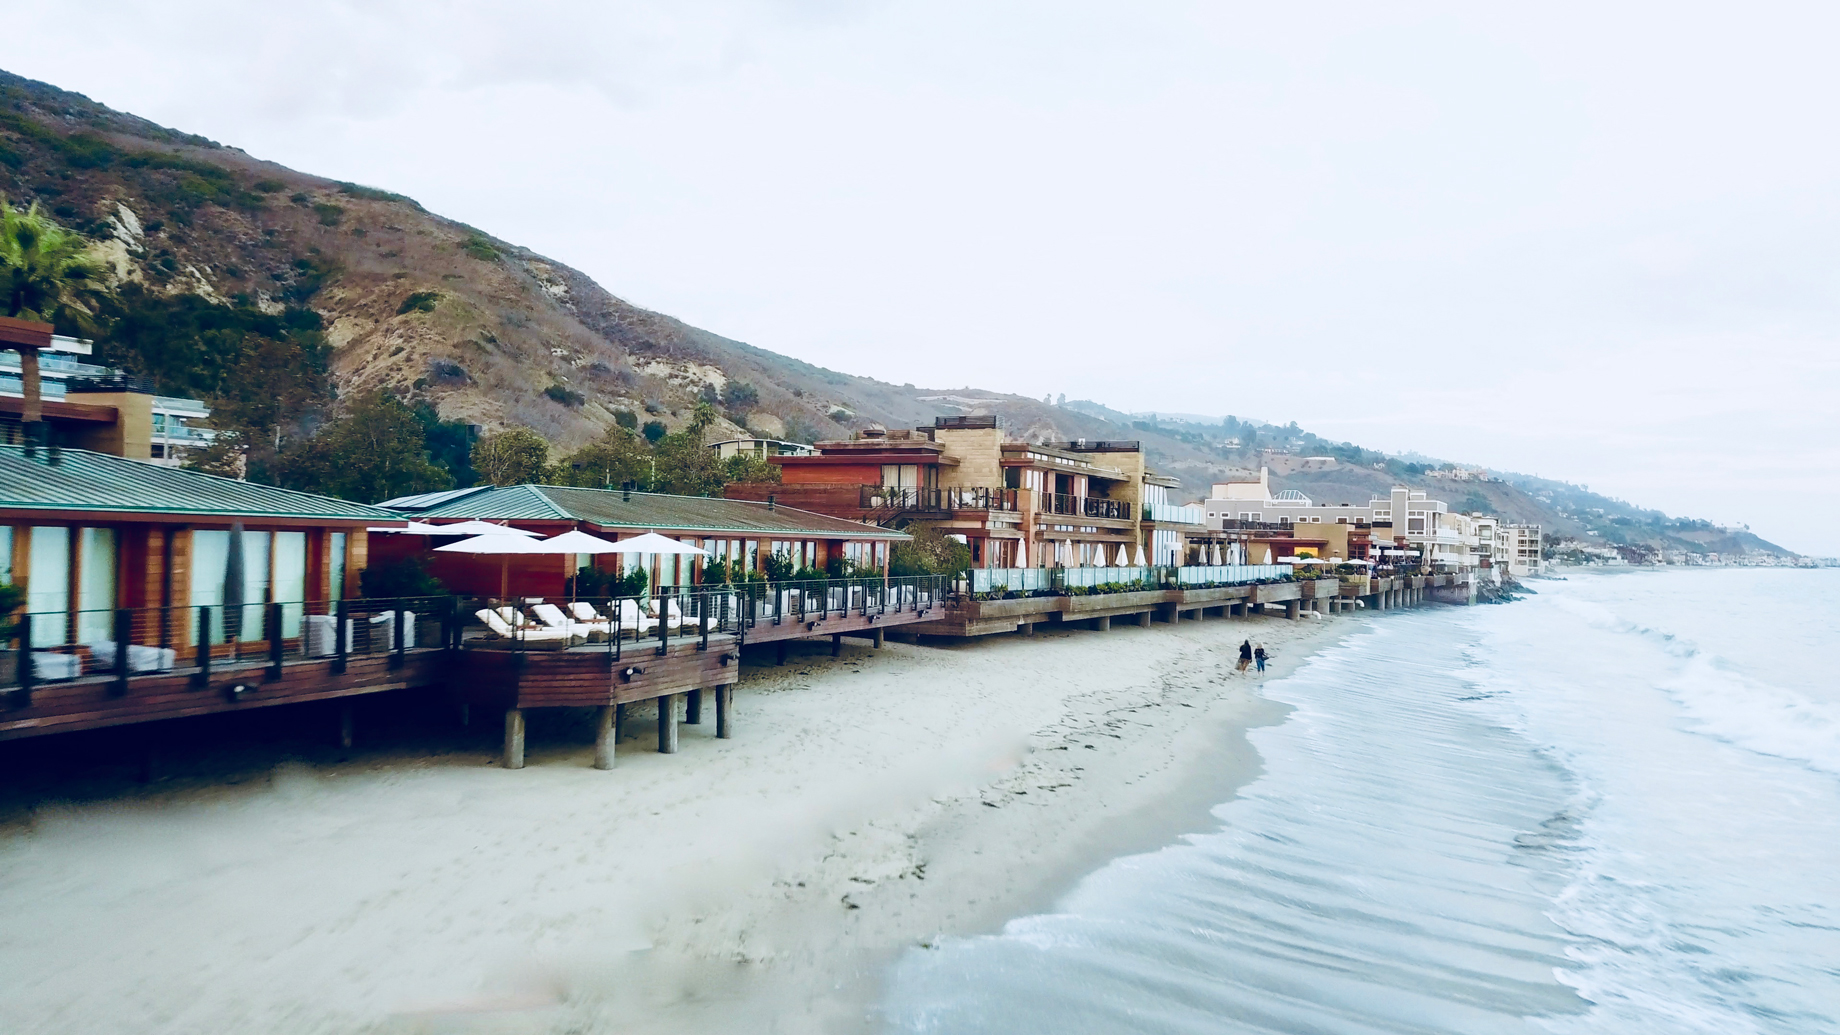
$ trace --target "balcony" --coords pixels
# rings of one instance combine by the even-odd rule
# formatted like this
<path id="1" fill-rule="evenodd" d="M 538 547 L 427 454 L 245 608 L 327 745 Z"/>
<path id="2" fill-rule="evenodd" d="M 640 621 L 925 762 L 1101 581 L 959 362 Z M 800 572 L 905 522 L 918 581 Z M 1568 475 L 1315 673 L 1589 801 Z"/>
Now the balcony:
<path id="1" fill-rule="evenodd" d="M 1018 511 L 1020 490 L 1014 489 L 976 487 L 923 488 L 873 486 L 865 485 L 860 488 L 860 506 L 866 510 L 880 510 L 934 512 L 965 511 Z"/>
<path id="2" fill-rule="evenodd" d="M 1041 492 L 1037 494 L 1039 510 L 1045 514 L 1128 521 L 1133 519 L 1131 501 Z"/>
<path id="3" fill-rule="evenodd" d="M 1202 506 L 1154 503 L 1143 506 L 1143 520 L 1158 522 L 1204 526 L 1206 522 L 1206 512 Z"/>

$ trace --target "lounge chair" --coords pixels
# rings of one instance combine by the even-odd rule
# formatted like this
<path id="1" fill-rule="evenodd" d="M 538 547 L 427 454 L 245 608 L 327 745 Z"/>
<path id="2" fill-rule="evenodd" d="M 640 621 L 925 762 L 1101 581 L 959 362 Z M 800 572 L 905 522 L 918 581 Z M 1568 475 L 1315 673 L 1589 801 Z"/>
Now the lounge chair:
<path id="1" fill-rule="evenodd" d="M 643 613 L 634 599 L 619 600 L 620 627 L 622 631 L 630 631 L 640 636 L 645 636 L 658 627 L 660 621 Z"/>
<path id="2" fill-rule="evenodd" d="M 385 651 L 395 651 L 396 612 L 392 610 L 380 612 L 370 617 L 369 623 L 372 628 L 371 638 L 373 643 L 377 640 L 378 628 L 382 628 L 382 639 Z M 404 650 L 413 649 L 416 645 L 415 612 L 405 610 L 403 626 L 405 630 L 404 641 Z"/>
<path id="3" fill-rule="evenodd" d="M 532 605 L 532 610 L 548 629 L 559 629 L 589 639 L 611 635 L 611 624 L 604 622 L 584 622 L 573 620 L 557 605 L 546 603 Z"/>
<path id="4" fill-rule="evenodd" d="M 51 651 L 31 651 L 32 675 L 34 680 L 53 680 L 74 679 L 82 674 L 82 659 L 74 654 L 67 654 Z"/>
<path id="5" fill-rule="evenodd" d="M 167 671 L 175 667 L 176 653 L 174 649 L 132 644 L 128 646 L 128 662 L 130 671 L 136 673 Z M 113 671 L 117 662 L 117 643 L 110 640 L 97 640 L 84 644 L 91 653 L 95 670 Z"/>
<path id="6" fill-rule="evenodd" d="M 556 630 L 545 628 L 517 628 L 506 622 L 499 613 L 489 609 L 481 609 L 474 613 L 496 638 L 530 645 L 567 646 L 576 638 L 568 630 Z"/>
<path id="7" fill-rule="evenodd" d="M 305 616 L 304 632 L 305 638 L 305 654 L 309 657 L 325 657 L 337 655 L 338 647 L 335 637 L 336 619 L 335 615 L 316 615 L 310 614 Z M 353 644 L 353 619 L 347 618 L 345 622 L 346 649 L 350 650 Z"/>
<path id="8" fill-rule="evenodd" d="M 703 629 L 714 630 L 716 626 L 716 620 L 713 616 L 705 615 L 700 621 L 696 618 L 683 616 L 676 598 L 671 598 L 667 601 L 666 620 L 669 628 L 673 630 L 685 627 L 699 631 Z"/>

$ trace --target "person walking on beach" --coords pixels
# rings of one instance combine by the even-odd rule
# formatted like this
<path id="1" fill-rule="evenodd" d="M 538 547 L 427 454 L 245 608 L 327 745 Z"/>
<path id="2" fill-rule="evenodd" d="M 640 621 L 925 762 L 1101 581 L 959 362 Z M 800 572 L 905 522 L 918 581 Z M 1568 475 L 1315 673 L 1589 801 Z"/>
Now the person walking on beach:
<path id="1" fill-rule="evenodd" d="M 1246 670 L 1254 657 L 1254 652 L 1249 640 L 1243 642 L 1239 650 L 1239 659 L 1237 670 L 1242 672 Z"/>
<path id="2" fill-rule="evenodd" d="M 1266 670 L 1266 663 L 1269 656 L 1263 645 L 1259 645 L 1254 651 L 1253 654 L 1256 664 L 1257 671 L 1261 673 Z"/>

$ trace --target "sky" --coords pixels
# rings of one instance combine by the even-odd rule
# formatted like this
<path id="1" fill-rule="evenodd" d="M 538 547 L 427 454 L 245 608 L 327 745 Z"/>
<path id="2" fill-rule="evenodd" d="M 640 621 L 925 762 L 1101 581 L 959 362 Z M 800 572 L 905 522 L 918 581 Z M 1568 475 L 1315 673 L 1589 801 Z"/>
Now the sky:
<path id="1" fill-rule="evenodd" d="M 1251 416 L 1378 448 L 1564 479 L 1646 506 L 1736 524 L 1811 555 L 1835 556 L 1830 516 L 1839 512 L 1840 136 L 1833 131 L 1840 7 L 1807 4 L 1274 4 L 773 0 L 261 4 L 222 0 L 11 2 L 7 69 L 307 172 L 379 186 L 585 271 L 618 296 L 730 337 L 832 368 L 891 381 L 1093 399 L 1121 409 Z"/>

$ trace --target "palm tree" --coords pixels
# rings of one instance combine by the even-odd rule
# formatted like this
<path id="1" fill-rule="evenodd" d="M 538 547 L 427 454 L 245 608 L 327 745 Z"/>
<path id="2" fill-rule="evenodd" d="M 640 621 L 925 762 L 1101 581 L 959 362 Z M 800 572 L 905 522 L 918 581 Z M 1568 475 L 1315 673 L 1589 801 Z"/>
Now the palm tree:
<path id="1" fill-rule="evenodd" d="M 7 317 L 55 324 L 60 320 L 86 329 L 91 323 L 90 299 L 97 293 L 95 268 L 85 256 L 86 242 L 42 214 L 36 201 L 25 212 L 13 209 L 4 195 L 0 195 L 0 288 L 4 293 Z M 38 349 L 20 347 L 24 404 L 22 423 L 33 424 L 42 418 Z"/>

